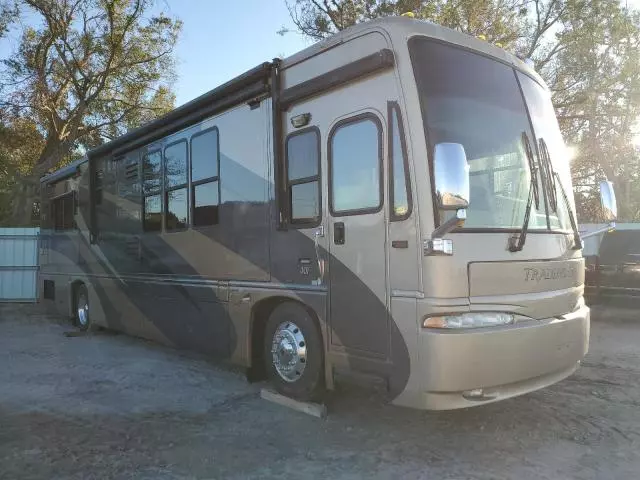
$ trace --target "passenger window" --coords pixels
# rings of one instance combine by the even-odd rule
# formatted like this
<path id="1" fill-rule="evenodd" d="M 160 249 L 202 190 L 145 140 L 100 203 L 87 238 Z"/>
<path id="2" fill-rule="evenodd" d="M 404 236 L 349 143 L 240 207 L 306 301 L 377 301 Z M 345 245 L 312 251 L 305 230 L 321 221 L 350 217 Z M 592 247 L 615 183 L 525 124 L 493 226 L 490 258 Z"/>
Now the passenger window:
<path id="1" fill-rule="evenodd" d="M 362 117 L 357 117 L 341 124 L 334 129 L 329 141 L 329 157 L 330 205 L 332 213 L 340 215 L 359 214 L 374 212 L 382 207 L 381 130 L 379 122 L 372 114 Z"/>
<path id="2" fill-rule="evenodd" d="M 191 166 L 192 180 L 194 182 L 212 177 L 217 177 L 219 172 L 218 143 L 218 131 L 215 129 L 199 133 L 193 136 L 191 142 L 191 150 L 192 162 Z"/>
<path id="3" fill-rule="evenodd" d="M 144 198 L 143 231 L 160 231 L 162 227 L 162 213 L 161 192 L 162 188 L 161 179 L 161 164 L 162 158 L 161 151 L 157 150 L 152 152 L 145 153 L 143 157 L 143 190 Z"/>
<path id="4" fill-rule="evenodd" d="M 286 154 L 289 198 L 291 221 L 292 225 L 315 224 L 320 220 L 320 190 L 319 173 L 320 151 L 320 136 L 317 128 L 312 128 L 293 133 L 287 138 L 286 147 Z"/>
<path id="5" fill-rule="evenodd" d="M 392 221 L 403 220 L 409 217 L 411 210 L 411 197 L 407 153 L 399 106 L 395 103 L 389 102 L 389 119 L 390 124 L 389 135 L 389 146 L 391 171 L 390 180 L 391 218 Z"/>
<path id="6" fill-rule="evenodd" d="M 196 226 L 217 224 L 219 222 L 218 215 L 218 209 L 219 199 L 217 182 L 211 182 L 197 185 L 193 188 L 194 204 L 194 209 L 193 224 Z"/>
<path id="7" fill-rule="evenodd" d="M 143 225 L 144 231 L 160 231 L 162 227 L 162 219 L 161 198 L 160 194 L 145 196 L 144 203 L 144 218 Z"/>
<path id="8" fill-rule="evenodd" d="M 161 187 L 161 152 L 159 151 L 150 152 L 146 153 L 143 158 L 143 189 L 145 194 L 160 191 Z"/>
<path id="9" fill-rule="evenodd" d="M 188 224 L 187 177 L 187 142 L 182 140 L 165 148 L 164 154 L 165 170 L 165 199 L 166 223 L 165 228 L 167 231 L 186 228 Z"/>
<path id="10" fill-rule="evenodd" d="M 165 174 L 166 188 L 168 189 L 187 184 L 187 141 L 181 141 L 167 147 L 164 152 L 165 162 Z"/>
<path id="11" fill-rule="evenodd" d="M 167 202 L 166 217 L 166 230 L 183 229 L 187 227 L 187 213 L 188 209 L 187 196 L 187 187 L 173 190 L 166 193 Z"/>
<path id="12" fill-rule="evenodd" d="M 57 231 L 62 231 L 74 229 L 74 194 L 70 192 L 51 201 L 51 206 L 54 230 Z"/>
<path id="13" fill-rule="evenodd" d="M 193 210 L 193 226 L 201 226 L 217 224 L 219 220 L 218 210 L 219 206 L 219 137 L 217 127 L 194 135 L 191 140 L 191 178 L 192 184 L 191 191 Z"/>

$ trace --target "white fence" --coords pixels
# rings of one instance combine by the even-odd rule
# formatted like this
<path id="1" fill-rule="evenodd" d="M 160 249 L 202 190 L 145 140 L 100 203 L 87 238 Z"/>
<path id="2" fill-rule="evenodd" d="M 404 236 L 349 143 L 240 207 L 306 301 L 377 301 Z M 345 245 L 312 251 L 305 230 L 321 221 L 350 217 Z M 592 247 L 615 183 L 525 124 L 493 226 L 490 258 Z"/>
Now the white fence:
<path id="1" fill-rule="evenodd" d="M 35 302 L 38 298 L 38 277 L 39 261 L 38 256 L 39 228 L 0 228 L 0 302 Z"/>

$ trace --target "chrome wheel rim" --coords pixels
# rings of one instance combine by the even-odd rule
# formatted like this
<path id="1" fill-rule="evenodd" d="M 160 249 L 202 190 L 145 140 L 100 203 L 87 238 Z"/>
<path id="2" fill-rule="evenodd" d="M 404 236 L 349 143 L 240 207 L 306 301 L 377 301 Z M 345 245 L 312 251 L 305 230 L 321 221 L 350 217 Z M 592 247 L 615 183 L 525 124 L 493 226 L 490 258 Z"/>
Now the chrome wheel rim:
<path id="1" fill-rule="evenodd" d="M 294 382 L 301 378 L 306 367 L 307 357 L 307 350 L 306 341 L 300 328 L 294 322 L 284 322 L 279 325 L 274 334 L 272 341 L 272 347 L 271 351 L 273 364 L 279 376 L 287 382 Z"/>
<path id="2" fill-rule="evenodd" d="M 77 307 L 77 315 L 78 321 L 81 326 L 87 326 L 89 319 L 89 307 L 87 299 L 85 294 L 80 294 L 78 298 Z"/>

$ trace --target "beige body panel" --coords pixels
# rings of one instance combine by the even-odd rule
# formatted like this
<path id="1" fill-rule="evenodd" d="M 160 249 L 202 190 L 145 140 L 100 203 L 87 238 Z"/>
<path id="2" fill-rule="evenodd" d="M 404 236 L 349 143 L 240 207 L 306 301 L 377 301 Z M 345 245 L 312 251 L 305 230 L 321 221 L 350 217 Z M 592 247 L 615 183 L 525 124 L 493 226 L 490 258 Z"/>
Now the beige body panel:
<path id="1" fill-rule="evenodd" d="M 261 97 L 254 106 L 242 104 L 156 142 L 163 145 L 213 126 L 219 130 L 221 217 L 227 224 L 129 238 L 135 251 L 152 250 L 154 258 L 122 249 L 124 257 L 89 241 L 84 214 L 88 200 L 87 189 L 80 186 L 79 245 L 57 254 L 49 251 L 42 278 L 61 278 L 56 284 L 58 307 L 71 313 L 71 286 L 78 280 L 88 285 L 94 322 L 178 347 L 189 348 L 200 340 L 194 325 L 213 343 L 219 340 L 226 361 L 251 367 L 254 314 L 267 301 L 277 298 L 301 302 L 314 312 L 322 332 L 327 386 L 332 388 L 334 370 L 345 369 L 382 377 L 387 381 L 394 403 L 417 408 L 448 409 L 477 405 L 536 390 L 570 375 L 588 349 L 589 310 L 581 304 L 584 280 L 582 252 L 573 250 L 569 233 L 530 233 L 523 251 L 512 253 L 506 247 L 512 232 L 449 233 L 454 245 L 453 256 L 424 256 L 422 246 L 434 231 L 434 209 L 423 117 L 406 41 L 414 35 L 424 35 L 490 56 L 537 77 L 523 62 L 488 43 L 424 22 L 391 18 L 354 26 L 281 62 L 282 89 L 290 88 L 385 49 L 393 50 L 393 67 L 294 103 L 283 115 L 283 137 L 293 132 L 291 118 L 307 112 L 320 135 L 321 218 L 317 225 L 285 231 L 275 229 L 272 113 L 269 98 Z M 379 122 L 382 180 L 380 209 L 367 215 L 344 217 L 332 214 L 329 207 L 328 144 L 331 130 L 344 120 L 364 113 Z M 401 113 L 413 207 L 409 218 L 392 222 L 389 213 L 389 102 L 397 103 Z M 472 311 L 505 311 L 529 318 L 510 326 L 458 331 L 426 330 L 421 321 L 429 315 L 463 313 Z M 139 206 L 112 194 L 104 198 L 134 220 Z M 333 243 L 338 222 L 346 227 L 346 242 L 341 247 Z M 465 391 L 483 389 L 487 396 L 480 401 L 465 399 Z M 146 273 L 136 270 L 144 260 L 152 265 Z M 110 239 L 115 249 L 120 231 Z M 223 203 L 238 203 L 234 211 Z M 393 248 L 395 242 L 405 243 L 405 247 Z M 138 295 L 136 289 L 149 289 Z"/>

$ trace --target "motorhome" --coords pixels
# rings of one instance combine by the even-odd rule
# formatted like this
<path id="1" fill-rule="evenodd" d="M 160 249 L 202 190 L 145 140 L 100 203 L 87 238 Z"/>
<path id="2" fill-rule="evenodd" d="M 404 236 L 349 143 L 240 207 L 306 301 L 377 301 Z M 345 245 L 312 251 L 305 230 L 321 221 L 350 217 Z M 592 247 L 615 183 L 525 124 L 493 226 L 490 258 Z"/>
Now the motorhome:
<path id="1" fill-rule="evenodd" d="M 573 374 L 589 345 L 589 309 L 584 302 L 584 265 L 576 223 L 568 158 L 547 87 L 530 65 L 487 42 L 424 21 L 390 17 L 353 26 L 290 57 L 266 62 L 146 125 L 87 152 L 86 158 L 42 178 L 41 298 L 69 317 L 82 329 L 104 327 L 201 353 L 244 367 L 251 378 L 268 378 L 279 392 L 304 400 L 315 399 L 342 377 L 382 383 L 394 404 L 425 409 L 451 409 L 480 405 L 533 391 Z"/>

